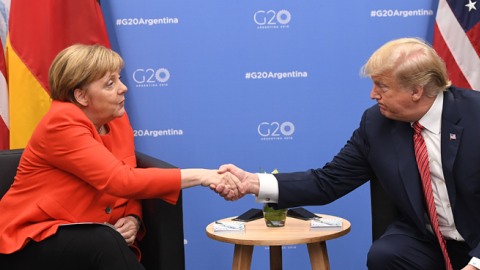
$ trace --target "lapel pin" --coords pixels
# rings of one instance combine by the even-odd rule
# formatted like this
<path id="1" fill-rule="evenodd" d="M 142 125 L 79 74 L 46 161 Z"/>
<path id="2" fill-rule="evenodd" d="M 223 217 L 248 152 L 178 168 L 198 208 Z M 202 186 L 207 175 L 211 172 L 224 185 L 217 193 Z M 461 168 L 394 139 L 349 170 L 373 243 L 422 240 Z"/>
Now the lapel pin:
<path id="1" fill-rule="evenodd" d="M 450 140 L 456 140 L 456 134 L 454 134 L 450 133 Z"/>

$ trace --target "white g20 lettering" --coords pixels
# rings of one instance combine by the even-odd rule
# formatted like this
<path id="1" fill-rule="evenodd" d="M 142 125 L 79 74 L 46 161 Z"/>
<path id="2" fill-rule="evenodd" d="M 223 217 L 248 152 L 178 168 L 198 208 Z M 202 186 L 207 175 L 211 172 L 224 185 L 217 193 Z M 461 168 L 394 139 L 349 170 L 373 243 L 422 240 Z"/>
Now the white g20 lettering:
<path id="1" fill-rule="evenodd" d="M 164 68 L 161 68 L 157 70 L 156 75 L 155 75 L 157 80 L 162 83 L 168 81 L 168 80 L 170 76 L 169 72 L 168 70 Z M 159 75 L 163 74 L 161 73 L 165 74 L 163 78 Z"/>
<path id="2" fill-rule="evenodd" d="M 291 19 L 291 14 L 286 10 L 282 10 L 277 13 L 275 11 L 271 10 L 270 10 L 266 12 L 262 10 L 258 11 L 254 14 L 254 21 L 259 25 L 263 25 L 267 24 L 270 25 L 274 25 L 277 23 L 273 20 L 276 18 L 276 21 L 280 23 L 281 24 L 287 24 Z"/>
<path id="3" fill-rule="evenodd" d="M 279 129 L 281 133 L 285 136 L 289 136 L 293 134 L 295 130 L 295 129 L 294 125 L 290 122 L 285 122 L 280 125 L 278 122 L 274 122 L 270 123 L 266 122 L 262 122 L 258 127 L 257 129 L 259 134 L 264 137 L 271 136 L 279 136 L 281 135 L 277 133 Z"/>
<path id="4" fill-rule="evenodd" d="M 135 70 L 133 74 L 133 78 L 136 83 L 155 83 L 154 77 L 156 78 L 158 82 L 163 83 L 169 80 L 170 74 L 168 70 L 164 68 L 161 68 L 156 71 L 153 69 L 139 69 Z M 163 79 L 161 75 L 161 74 L 164 74 Z"/>

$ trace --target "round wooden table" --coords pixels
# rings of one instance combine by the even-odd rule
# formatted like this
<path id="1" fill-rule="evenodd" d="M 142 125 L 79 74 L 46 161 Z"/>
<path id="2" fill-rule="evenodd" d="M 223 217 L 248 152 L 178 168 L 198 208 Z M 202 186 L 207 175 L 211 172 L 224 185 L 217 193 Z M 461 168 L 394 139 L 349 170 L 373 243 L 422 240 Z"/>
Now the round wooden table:
<path id="1" fill-rule="evenodd" d="M 326 245 L 326 241 L 340 237 L 350 232 L 351 225 L 349 221 L 342 219 L 342 230 L 338 231 L 310 231 L 310 220 L 306 221 L 288 217 L 287 218 L 285 227 L 267 227 L 263 218 L 245 223 L 246 230 L 245 234 L 232 234 L 216 235 L 213 231 L 213 222 L 206 227 L 206 235 L 212 239 L 223 242 L 235 244 L 234 256 L 232 269 L 239 270 L 250 269 L 253 250 L 254 245 L 265 246 L 270 246 L 270 269 L 282 269 L 282 245 L 286 245 L 307 244 L 310 259 L 313 270 L 319 269 L 324 270 L 330 269 Z M 317 215 L 328 218 L 337 218 L 334 216 L 318 214 Z M 220 220 L 221 221 L 231 221 L 232 217 Z"/>

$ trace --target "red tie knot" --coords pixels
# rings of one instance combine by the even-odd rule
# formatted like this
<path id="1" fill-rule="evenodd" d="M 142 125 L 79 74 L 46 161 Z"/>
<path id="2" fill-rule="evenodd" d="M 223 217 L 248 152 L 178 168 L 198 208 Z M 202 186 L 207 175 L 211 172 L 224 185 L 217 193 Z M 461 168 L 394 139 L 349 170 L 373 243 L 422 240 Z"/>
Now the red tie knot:
<path id="1" fill-rule="evenodd" d="M 424 128 L 418 121 L 416 122 L 414 122 L 413 127 L 414 129 L 416 134 L 420 134 L 421 132 Z"/>

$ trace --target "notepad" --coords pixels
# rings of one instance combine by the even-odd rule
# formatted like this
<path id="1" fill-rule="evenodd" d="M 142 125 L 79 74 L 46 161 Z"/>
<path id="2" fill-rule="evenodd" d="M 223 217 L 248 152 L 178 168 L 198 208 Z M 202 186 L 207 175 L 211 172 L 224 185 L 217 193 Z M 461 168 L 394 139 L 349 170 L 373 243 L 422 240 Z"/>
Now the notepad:
<path id="1" fill-rule="evenodd" d="M 244 222 L 218 222 L 218 221 L 213 224 L 213 228 L 214 234 L 219 234 L 217 235 L 224 234 L 244 234 L 245 232 L 245 227 Z"/>
<path id="2" fill-rule="evenodd" d="M 342 230 L 342 219 L 338 218 L 321 218 L 317 219 L 312 219 L 311 222 L 311 231 L 338 231 Z"/>

